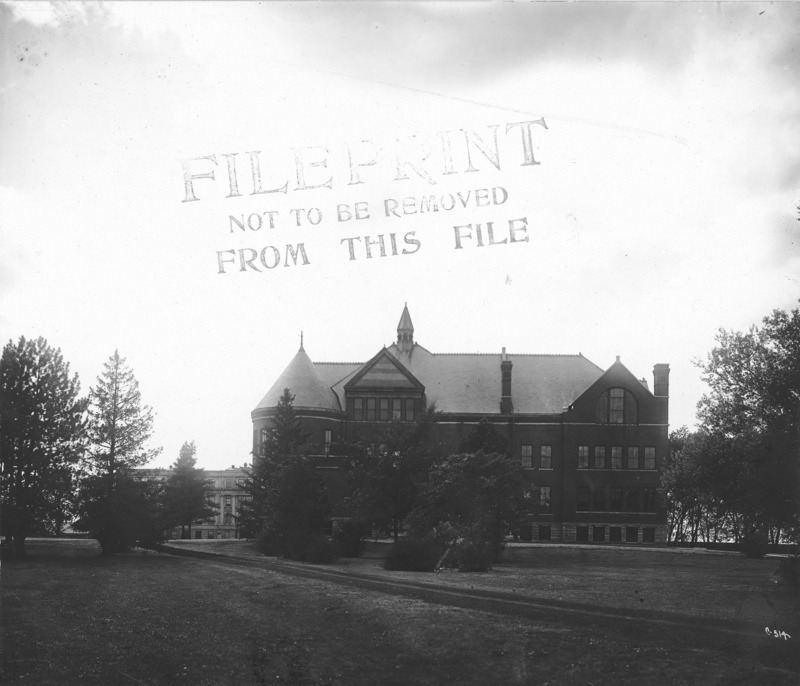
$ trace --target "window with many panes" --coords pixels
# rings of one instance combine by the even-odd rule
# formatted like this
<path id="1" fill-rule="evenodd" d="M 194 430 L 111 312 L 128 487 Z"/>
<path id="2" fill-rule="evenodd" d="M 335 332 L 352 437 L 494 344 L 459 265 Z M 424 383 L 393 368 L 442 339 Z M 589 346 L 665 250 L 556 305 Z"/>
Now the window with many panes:
<path id="1" fill-rule="evenodd" d="M 577 492 L 576 511 L 582 512 L 589 511 L 589 487 L 577 487 Z"/>
<path id="2" fill-rule="evenodd" d="M 594 457 L 594 469 L 605 469 L 606 463 L 606 450 L 605 446 L 595 446 Z"/>
<path id="3" fill-rule="evenodd" d="M 532 450 L 533 446 L 528 444 L 523 444 L 521 447 L 521 463 L 523 468 L 528 468 L 528 469 L 533 467 L 532 460 Z"/>
<path id="4" fill-rule="evenodd" d="M 552 469 L 552 446 L 548 445 L 541 445 L 540 448 L 540 469 Z"/>
<path id="5" fill-rule="evenodd" d="M 630 488 L 625 490 L 625 507 L 626 511 L 631 512 L 635 512 L 639 511 L 639 490 L 634 488 Z"/>
<path id="6" fill-rule="evenodd" d="M 595 542 L 605 542 L 605 526 L 592 526 L 592 540 Z"/>
<path id="7" fill-rule="evenodd" d="M 626 542 L 638 542 L 638 527 L 626 527 Z"/>
<path id="8" fill-rule="evenodd" d="M 596 407 L 596 422 L 607 424 L 634 424 L 638 422 L 637 402 L 633 394 L 623 388 L 611 388 L 604 392 L 598 400 Z"/>
<path id="9" fill-rule="evenodd" d="M 386 422 L 384 421 L 389 421 L 389 398 L 379 398 L 379 421 Z"/>
<path id="10" fill-rule="evenodd" d="M 649 470 L 654 470 L 656 466 L 655 447 L 645 447 L 644 452 L 644 469 Z"/>
<path id="11" fill-rule="evenodd" d="M 415 401 L 412 397 L 408 399 L 405 399 L 405 421 L 414 421 L 415 417 Z"/>
<path id="12" fill-rule="evenodd" d="M 587 469 L 589 466 L 589 446 L 585 445 L 580 445 L 582 446 L 578 446 L 578 463 L 577 465 L 579 469 Z"/>
<path id="13" fill-rule="evenodd" d="M 363 398 L 354 398 L 353 401 L 354 416 L 354 420 L 359 422 L 364 420 L 364 402 Z"/>
<path id="14" fill-rule="evenodd" d="M 656 511 L 656 493 L 654 489 L 644 489 L 643 494 L 643 511 L 648 513 L 652 513 Z"/>
<path id="15" fill-rule="evenodd" d="M 635 446 L 628 447 L 627 468 L 630 469 L 639 469 L 639 448 Z"/>
<path id="16" fill-rule="evenodd" d="M 377 405 L 377 398 L 366 398 L 366 421 L 376 421 Z"/>
<path id="17" fill-rule="evenodd" d="M 539 490 L 540 494 L 539 505 L 539 512 L 542 514 L 547 514 L 551 513 L 551 486 L 541 486 Z"/>
<path id="18" fill-rule="evenodd" d="M 576 526 L 576 542 L 589 542 L 589 526 Z"/>
<path id="19" fill-rule="evenodd" d="M 622 469 L 622 446 L 612 446 L 611 451 L 611 469 Z"/>
<path id="20" fill-rule="evenodd" d="M 402 398 L 392 398 L 392 421 L 401 421 L 403 417 L 402 412 Z"/>

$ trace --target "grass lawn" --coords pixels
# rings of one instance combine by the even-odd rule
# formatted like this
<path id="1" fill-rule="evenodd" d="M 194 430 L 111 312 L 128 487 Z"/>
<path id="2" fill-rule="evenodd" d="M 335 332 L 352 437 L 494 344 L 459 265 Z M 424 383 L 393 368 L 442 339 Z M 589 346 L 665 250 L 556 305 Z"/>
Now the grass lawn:
<path id="1" fill-rule="evenodd" d="M 567 619 L 562 623 L 455 608 L 333 583 L 298 578 L 273 570 L 140 552 L 103 559 L 92 541 L 30 541 L 28 558 L 2 565 L 2 684 L 342 684 L 797 684 L 800 677 L 796 634 L 797 594 L 773 582 L 777 560 L 749 560 L 736 556 L 560 548 L 509 549 L 503 564 L 488 574 L 417 575 L 428 582 L 509 590 L 541 597 L 609 606 L 631 596 L 631 602 L 702 618 L 779 622 L 792 639 L 769 638 L 762 630 L 726 642 L 689 639 L 674 627 L 644 631 L 633 624 L 604 630 Z M 342 563 L 341 568 L 370 569 L 380 575 L 375 558 Z M 243 543 L 218 542 L 239 551 Z M 635 597 L 648 590 L 643 603 Z"/>

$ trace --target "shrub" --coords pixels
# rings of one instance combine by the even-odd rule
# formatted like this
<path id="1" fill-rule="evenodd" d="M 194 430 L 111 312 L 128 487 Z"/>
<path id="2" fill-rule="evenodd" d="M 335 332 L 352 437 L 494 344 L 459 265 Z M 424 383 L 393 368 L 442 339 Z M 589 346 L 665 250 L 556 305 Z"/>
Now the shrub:
<path id="1" fill-rule="evenodd" d="M 494 553 L 492 545 L 489 542 L 480 540 L 464 540 L 457 543 L 445 563 L 449 566 L 456 568 L 462 572 L 483 572 L 491 569 L 494 558 Z"/>
<path id="2" fill-rule="evenodd" d="M 309 538 L 306 543 L 302 561 L 313 564 L 330 564 L 338 560 L 337 545 L 326 536 L 322 535 L 317 535 Z"/>
<path id="3" fill-rule="evenodd" d="M 786 584 L 796 589 L 800 587 L 800 557 L 796 556 L 791 556 L 780 559 L 778 568 L 775 574 Z"/>
<path id="4" fill-rule="evenodd" d="M 334 539 L 338 545 L 340 556 L 347 558 L 355 558 L 359 557 L 363 554 L 366 542 L 366 529 L 362 523 L 352 520 L 347 520 L 342 522 L 334 535 Z"/>
<path id="5" fill-rule="evenodd" d="M 391 546 L 383 565 L 385 570 L 402 571 L 414 571 L 433 572 L 443 551 L 440 545 L 430 538 L 406 538 L 399 540 Z"/>
<path id="6" fill-rule="evenodd" d="M 768 550 L 768 541 L 766 536 L 758 532 L 754 532 L 745 536 L 741 542 L 739 547 L 746 557 L 751 558 L 763 558 L 766 554 Z"/>

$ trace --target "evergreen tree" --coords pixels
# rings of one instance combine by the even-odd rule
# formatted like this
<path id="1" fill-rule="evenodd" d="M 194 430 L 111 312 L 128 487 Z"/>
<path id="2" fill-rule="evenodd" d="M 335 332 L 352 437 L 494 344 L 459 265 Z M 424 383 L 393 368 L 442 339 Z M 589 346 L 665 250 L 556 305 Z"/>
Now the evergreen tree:
<path id="1" fill-rule="evenodd" d="M 104 555 L 126 549 L 135 543 L 139 534 L 146 534 L 158 512 L 156 486 L 145 484 L 132 473 L 133 468 L 144 464 L 157 455 L 161 449 L 148 449 L 144 446 L 152 435 L 153 413 L 151 407 L 142 405 L 138 383 L 126 362 L 117 350 L 105 364 L 104 370 L 90 394 L 88 431 L 89 445 L 86 473 L 81 488 L 81 526 L 100 542 Z"/>
<path id="2" fill-rule="evenodd" d="M 2 500 L 2 531 L 7 546 L 20 556 L 25 554 L 25 539 L 34 530 L 47 530 L 47 522 L 57 522 L 59 531 L 69 516 L 73 474 L 84 446 L 84 417 L 86 402 L 78 398 L 80 389 L 77 375 L 70 377 L 68 364 L 64 361 L 60 351 L 49 346 L 45 339 L 27 340 L 22 336 L 17 344 L 10 342 L 4 347 L 0 364 L 0 496 Z"/>
<path id="3" fill-rule="evenodd" d="M 259 452 L 254 458 L 244 487 L 249 497 L 240 510 L 239 520 L 244 536 L 258 539 L 264 552 L 302 560 L 312 540 L 323 534 L 329 518 L 330 504 L 324 483 L 306 456 L 304 436 L 300 419 L 295 413 L 292 405 L 294 397 L 287 387 L 280 398 L 271 427 L 267 430 Z"/>
<path id="4" fill-rule="evenodd" d="M 180 450 L 178 459 L 172 466 L 172 472 L 166 482 L 164 489 L 164 506 L 167 527 L 181 526 L 181 538 L 191 538 L 192 523 L 203 521 L 213 517 L 217 509 L 209 494 L 210 482 L 206 479 L 204 470 L 196 467 L 196 447 L 194 441 L 184 443 Z"/>

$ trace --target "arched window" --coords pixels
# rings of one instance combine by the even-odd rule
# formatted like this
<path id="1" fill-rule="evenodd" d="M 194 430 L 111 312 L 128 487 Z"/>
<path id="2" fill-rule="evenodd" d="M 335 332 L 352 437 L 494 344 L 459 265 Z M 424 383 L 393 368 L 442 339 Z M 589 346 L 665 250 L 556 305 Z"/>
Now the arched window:
<path id="1" fill-rule="evenodd" d="M 611 388 L 604 392 L 598 400 L 596 408 L 596 423 L 611 424 L 638 424 L 637 402 L 633 394 L 623 388 Z"/>

